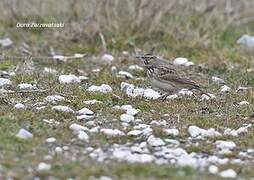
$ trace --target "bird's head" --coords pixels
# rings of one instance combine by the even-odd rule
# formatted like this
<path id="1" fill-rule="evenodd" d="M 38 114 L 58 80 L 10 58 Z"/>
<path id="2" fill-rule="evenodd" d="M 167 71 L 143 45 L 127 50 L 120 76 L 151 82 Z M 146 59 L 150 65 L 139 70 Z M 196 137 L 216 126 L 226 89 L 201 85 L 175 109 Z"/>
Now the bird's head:
<path id="1" fill-rule="evenodd" d="M 141 56 L 136 56 L 136 58 L 140 59 L 146 67 L 147 66 L 148 66 L 152 64 L 152 62 L 154 62 L 156 58 L 156 56 L 148 54 Z"/>

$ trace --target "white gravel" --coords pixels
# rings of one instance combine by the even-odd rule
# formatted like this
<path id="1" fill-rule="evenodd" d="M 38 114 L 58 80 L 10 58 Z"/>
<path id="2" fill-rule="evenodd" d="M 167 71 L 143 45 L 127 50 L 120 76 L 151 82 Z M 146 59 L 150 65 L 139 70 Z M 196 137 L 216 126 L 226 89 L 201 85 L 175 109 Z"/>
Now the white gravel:
<path id="1" fill-rule="evenodd" d="M 104 54 L 101 58 L 101 60 L 107 63 L 111 63 L 114 59 L 114 57 L 110 54 Z"/>
<path id="2" fill-rule="evenodd" d="M 123 122 L 128 123 L 133 122 L 135 118 L 134 117 L 134 116 L 127 114 L 123 114 L 120 116 L 120 120 Z"/>
<path id="3" fill-rule="evenodd" d="M 10 80 L 5 78 L 0 78 L 0 87 L 7 85 L 11 85 L 12 84 Z"/>
<path id="4" fill-rule="evenodd" d="M 231 88 L 229 86 L 225 85 L 221 86 L 221 87 L 220 91 L 223 92 L 227 92 L 231 91 Z"/>
<path id="5" fill-rule="evenodd" d="M 14 108 L 19 109 L 25 109 L 25 105 L 21 103 L 18 103 L 14 105 Z"/>
<path id="6" fill-rule="evenodd" d="M 219 149 L 224 150 L 222 149 L 232 150 L 236 148 L 236 144 L 232 141 L 228 141 L 218 140 L 214 143 L 216 144 L 216 148 Z"/>
<path id="7" fill-rule="evenodd" d="M 27 130 L 22 128 L 23 129 L 20 129 L 18 133 L 17 132 L 16 137 L 23 139 L 28 139 L 33 138 L 33 134 Z"/>
<path id="8" fill-rule="evenodd" d="M 57 103 L 65 100 L 66 99 L 62 96 L 58 95 L 49 95 L 51 96 L 47 96 L 45 99 L 46 101 L 53 104 L 57 104 Z"/>
<path id="9" fill-rule="evenodd" d="M 37 168 L 38 173 L 39 172 L 43 172 L 48 171 L 51 169 L 51 165 L 44 162 L 40 162 Z"/>
<path id="10" fill-rule="evenodd" d="M 70 113 L 74 113 L 76 112 L 69 107 L 67 106 L 58 105 L 60 106 L 54 106 L 53 105 L 52 110 L 54 110 L 58 112 Z"/>
<path id="11" fill-rule="evenodd" d="M 221 136 L 221 133 L 220 133 L 213 128 L 208 129 L 208 130 L 200 128 L 196 126 L 189 126 L 188 131 L 192 138 L 197 138 L 212 137 L 216 137 Z"/>
<path id="12" fill-rule="evenodd" d="M 109 129 L 103 128 L 105 129 L 101 129 L 100 132 L 108 137 L 118 137 L 126 135 L 125 134 L 125 133 L 117 129 Z"/>
<path id="13" fill-rule="evenodd" d="M 59 83 L 61 84 L 65 84 L 80 83 L 81 82 L 80 78 L 72 74 L 68 74 L 70 75 L 60 75 L 59 78 Z"/>
<path id="14" fill-rule="evenodd" d="M 18 88 L 22 90 L 33 90 L 37 89 L 37 88 L 36 84 L 22 83 L 20 84 L 18 84 Z"/>
<path id="15" fill-rule="evenodd" d="M 112 88 L 108 85 L 107 84 L 103 84 L 99 86 L 93 85 L 88 88 L 88 91 L 92 92 L 96 92 L 107 93 L 112 92 Z"/>
<path id="16" fill-rule="evenodd" d="M 237 174 L 233 169 L 227 169 L 229 170 L 225 170 L 221 172 L 220 171 L 220 176 L 224 178 L 233 178 L 231 179 L 236 178 Z"/>

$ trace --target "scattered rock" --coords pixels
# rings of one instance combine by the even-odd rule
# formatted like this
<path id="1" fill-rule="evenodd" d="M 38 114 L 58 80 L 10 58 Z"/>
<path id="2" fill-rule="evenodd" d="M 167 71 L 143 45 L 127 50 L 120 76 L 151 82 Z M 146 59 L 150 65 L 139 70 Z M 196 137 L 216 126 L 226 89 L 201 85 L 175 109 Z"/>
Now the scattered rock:
<path id="1" fill-rule="evenodd" d="M 224 83 L 226 82 L 222 79 L 218 77 L 214 76 L 212 76 L 212 81 L 215 82 L 220 83 Z"/>
<path id="2" fill-rule="evenodd" d="M 229 170 L 225 170 L 221 172 L 220 171 L 220 176 L 224 178 L 236 178 L 237 174 L 233 169 L 227 169 Z"/>
<path id="3" fill-rule="evenodd" d="M 53 105 L 52 110 L 54 110 L 58 112 L 70 113 L 74 113 L 76 112 L 69 107 L 67 106 L 58 105 L 60 106 L 54 106 Z"/>
<path id="4" fill-rule="evenodd" d="M 110 54 L 104 54 L 101 58 L 101 60 L 107 63 L 111 63 L 114 59 L 114 57 Z"/>
<path id="5" fill-rule="evenodd" d="M 194 63 L 190 61 L 186 58 L 180 57 L 179 57 L 177 58 L 173 61 L 174 66 L 175 65 L 180 65 L 189 66 L 194 65 Z"/>
<path id="6" fill-rule="evenodd" d="M 88 142 L 89 141 L 89 137 L 86 132 L 82 131 L 79 131 L 78 134 L 78 139 L 83 141 Z"/>
<path id="7" fill-rule="evenodd" d="M 214 137 L 221 136 L 221 134 L 213 128 L 211 128 L 207 130 L 200 128 L 196 126 L 189 126 L 188 131 L 191 136 L 191 137 L 195 138 L 210 137 Z"/>
<path id="8" fill-rule="evenodd" d="M 134 119 L 134 116 L 127 114 L 123 114 L 120 116 L 120 120 L 123 122 L 129 123 L 133 121 L 134 121 L 135 117 Z"/>
<path id="9" fill-rule="evenodd" d="M 219 149 L 225 149 L 232 150 L 236 148 L 236 144 L 234 142 L 230 141 L 217 140 L 215 143 L 216 144 L 216 148 Z"/>
<path id="10" fill-rule="evenodd" d="M 157 99 L 161 96 L 160 93 L 152 89 L 145 89 L 144 93 L 144 97 L 148 99 Z"/>
<path id="11" fill-rule="evenodd" d="M 37 168 L 38 173 L 39 172 L 43 172 L 48 171 L 51 169 L 51 165 L 43 162 L 40 162 Z"/>
<path id="12" fill-rule="evenodd" d="M 57 103 L 65 100 L 66 99 L 62 96 L 58 95 L 49 95 L 51 96 L 47 96 L 45 99 L 46 101 L 53 104 L 57 104 Z"/>
<path id="13" fill-rule="evenodd" d="M 72 131 L 76 132 L 83 131 L 89 131 L 89 129 L 88 128 L 78 124 L 74 123 L 75 124 L 71 124 L 69 127 Z"/>
<path id="14" fill-rule="evenodd" d="M 241 106 L 244 105 L 248 105 L 250 103 L 247 101 L 242 101 L 237 104 Z"/>
<path id="15" fill-rule="evenodd" d="M 102 103 L 102 101 L 99 101 L 95 99 L 91 100 L 84 101 L 84 104 L 88 105 L 92 105 L 98 103 Z"/>
<path id="16" fill-rule="evenodd" d="M 23 139 L 28 139 L 33 138 L 33 134 L 28 131 L 27 130 L 22 128 L 22 130 L 21 128 L 16 136 L 17 137 Z"/>
<path id="17" fill-rule="evenodd" d="M 128 72 L 124 71 L 119 71 L 118 74 L 121 78 L 122 77 L 129 79 L 133 79 L 134 78 L 132 74 Z"/>
<path id="18" fill-rule="evenodd" d="M 48 138 L 46 140 L 47 143 L 52 143 L 56 142 L 56 138 L 52 137 Z"/>
<path id="19" fill-rule="evenodd" d="M 223 92 L 228 92 L 232 89 L 226 85 L 224 85 L 222 86 L 221 87 L 220 91 Z"/>
<path id="20" fill-rule="evenodd" d="M 60 75 L 59 78 L 59 83 L 61 84 L 65 84 L 80 83 L 81 82 L 80 78 L 72 74 L 68 75 Z"/>
<path id="21" fill-rule="evenodd" d="M 178 136 L 179 134 L 179 130 L 177 129 L 164 129 L 164 131 L 166 134 L 167 135 L 174 136 Z"/>
<path id="22" fill-rule="evenodd" d="M 7 85 L 11 85 L 11 81 L 8 79 L 4 78 L 0 78 L 0 87 Z"/>
<path id="23" fill-rule="evenodd" d="M 103 84 L 100 86 L 93 85 L 88 88 L 88 91 L 92 92 L 96 92 L 107 93 L 112 92 L 112 88 L 108 85 L 107 84 Z"/>
<path id="24" fill-rule="evenodd" d="M 252 36 L 245 34 L 246 35 L 242 35 L 237 41 L 237 44 L 243 45 L 245 47 L 249 49 L 254 49 L 254 36 Z"/>
<path id="25" fill-rule="evenodd" d="M 152 134 L 147 140 L 147 143 L 151 146 L 164 146 L 165 144 L 165 143 L 162 139 L 154 137 Z"/>
<path id="26" fill-rule="evenodd" d="M 19 109 L 25 109 L 25 105 L 21 103 L 18 103 L 14 105 L 14 108 Z"/>
<path id="27" fill-rule="evenodd" d="M 37 89 L 37 87 L 34 83 L 34 85 L 27 83 L 20 83 L 22 84 L 18 84 L 18 88 L 22 90 L 33 90 Z"/>
<path id="28" fill-rule="evenodd" d="M 0 39 L 0 45 L 5 48 L 8 48 L 12 46 L 13 44 L 12 40 L 9 38 L 3 38 L 5 39 Z"/>
<path id="29" fill-rule="evenodd" d="M 125 134 L 125 133 L 117 129 L 104 129 L 106 128 L 102 129 L 101 128 L 100 132 L 109 137 L 115 137 L 124 136 Z"/>
<path id="30" fill-rule="evenodd" d="M 217 174 L 219 172 L 219 168 L 217 166 L 213 165 L 212 165 L 208 167 L 208 172 L 212 174 Z"/>

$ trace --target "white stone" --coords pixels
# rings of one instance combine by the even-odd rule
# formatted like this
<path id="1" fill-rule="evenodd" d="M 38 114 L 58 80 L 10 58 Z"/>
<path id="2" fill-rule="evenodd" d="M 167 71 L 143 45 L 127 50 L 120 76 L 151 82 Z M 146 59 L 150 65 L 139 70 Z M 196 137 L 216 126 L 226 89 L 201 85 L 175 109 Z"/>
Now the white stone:
<path id="1" fill-rule="evenodd" d="M 62 84 L 67 84 L 76 83 L 80 83 L 81 82 L 80 78 L 72 74 L 68 74 L 70 75 L 60 75 L 59 78 L 59 83 Z"/>
<path id="2" fill-rule="evenodd" d="M 14 108 L 19 109 L 25 109 L 25 105 L 21 103 L 18 103 L 14 105 Z"/>
<path id="3" fill-rule="evenodd" d="M 123 122 L 129 123 L 133 121 L 134 121 L 135 117 L 134 119 L 134 116 L 126 114 L 122 114 L 120 117 L 120 120 Z"/>
<path id="4" fill-rule="evenodd" d="M 142 131 L 140 130 L 134 130 L 130 131 L 126 134 L 129 136 L 138 136 L 142 134 Z"/>
<path id="5" fill-rule="evenodd" d="M 247 101 L 242 101 L 238 103 L 241 107 L 243 105 L 248 105 L 250 103 Z"/>
<path id="6" fill-rule="evenodd" d="M 95 99 L 91 100 L 84 101 L 84 104 L 88 105 L 92 105 L 98 103 L 102 103 L 102 101 L 99 101 Z"/>
<path id="7" fill-rule="evenodd" d="M 78 115 L 92 115 L 90 116 L 94 115 L 94 112 L 87 108 L 83 108 L 78 111 L 77 112 Z"/>
<path id="8" fill-rule="evenodd" d="M 207 130 L 200 128 L 196 126 L 189 126 L 188 131 L 191 136 L 191 137 L 196 138 L 200 136 L 203 137 L 216 137 L 221 136 L 221 134 L 213 128 L 211 128 Z"/>
<path id="9" fill-rule="evenodd" d="M 94 118 L 94 116 L 92 115 L 88 115 L 84 114 L 84 115 L 77 116 L 77 120 L 90 120 Z"/>
<path id="10" fill-rule="evenodd" d="M 21 128 L 23 129 L 18 130 L 20 131 L 16 134 L 16 137 L 23 139 L 26 139 L 33 138 L 33 134 L 25 129 Z"/>
<path id="11" fill-rule="evenodd" d="M 22 84 L 18 84 L 18 88 L 22 90 L 32 90 L 37 89 L 36 85 L 34 83 L 34 85 L 27 83 L 20 83 Z"/>
<path id="12" fill-rule="evenodd" d="M 152 89 L 145 89 L 144 92 L 144 97 L 148 99 L 157 99 L 161 96 L 160 93 Z"/>
<path id="13" fill-rule="evenodd" d="M 153 147 L 160 146 L 164 146 L 165 144 L 165 143 L 162 139 L 154 137 L 152 134 L 147 140 L 147 143 L 151 146 L 155 146 Z"/>
<path id="14" fill-rule="evenodd" d="M 69 128 L 75 132 L 82 131 L 89 131 L 89 129 L 88 128 L 78 124 L 74 123 L 70 125 Z"/>
<path id="15" fill-rule="evenodd" d="M 43 71 L 44 72 L 48 74 L 56 75 L 58 72 L 57 70 L 51 68 L 45 67 Z"/>
<path id="16" fill-rule="evenodd" d="M 111 178 L 106 176 L 102 176 L 97 180 L 114 180 Z"/>
<path id="17" fill-rule="evenodd" d="M 52 137 L 48 138 L 46 140 L 47 143 L 52 143 L 56 142 L 56 138 Z"/>
<path id="18" fill-rule="evenodd" d="M 220 91 L 223 92 L 228 92 L 232 89 L 229 87 L 230 86 L 225 85 L 221 86 L 221 87 Z"/>
<path id="19" fill-rule="evenodd" d="M 0 45 L 5 48 L 8 48 L 12 46 L 13 44 L 12 40 L 9 38 L 3 38 L 5 39 L 0 39 Z"/>
<path id="20" fill-rule="evenodd" d="M 217 140 L 215 143 L 216 144 L 216 148 L 219 149 L 225 149 L 232 150 L 236 148 L 236 144 L 234 142 L 230 141 Z"/>
<path id="21" fill-rule="evenodd" d="M 172 94 L 174 95 L 169 95 L 167 98 L 167 100 L 172 100 L 178 98 L 178 95 L 176 94 Z"/>
<path id="22" fill-rule="evenodd" d="M 210 93 L 207 93 L 208 95 L 205 94 L 202 94 L 201 98 L 202 100 L 210 100 L 210 99 L 215 99 L 216 97 L 216 96 Z M 208 95 L 210 95 L 208 96 Z M 210 96 L 210 97 L 209 97 Z"/>
<path id="23" fill-rule="evenodd" d="M 83 141 L 88 142 L 89 141 L 89 137 L 87 133 L 83 131 L 79 131 L 78 134 L 78 139 Z"/>
<path id="24" fill-rule="evenodd" d="M 144 94 L 145 89 L 141 88 L 136 88 L 134 89 L 133 90 L 133 95 L 134 97 L 139 96 L 143 96 Z"/>
<path id="25" fill-rule="evenodd" d="M 140 110 L 132 108 L 131 109 L 127 109 L 126 114 L 134 116 L 140 112 Z"/>
<path id="26" fill-rule="evenodd" d="M 121 82 L 121 90 L 124 92 L 128 94 L 128 93 L 132 93 L 133 89 L 134 91 L 134 86 L 135 85 L 124 82 Z"/>
<path id="27" fill-rule="evenodd" d="M 114 59 L 114 57 L 110 54 L 104 54 L 101 58 L 101 60 L 107 63 L 111 63 Z"/>
<path id="28" fill-rule="evenodd" d="M 79 76 L 78 79 L 79 77 L 80 81 L 85 81 L 89 79 L 87 76 Z"/>
<path id="29" fill-rule="evenodd" d="M 212 76 L 212 81 L 215 82 L 221 83 L 225 83 L 226 82 L 222 79 L 218 77 L 214 76 Z"/>
<path id="30" fill-rule="evenodd" d="M 11 81 L 8 79 L 4 78 L 0 78 L 0 87 L 7 85 L 11 85 Z"/>
<path id="31" fill-rule="evenodd" d="M 58 102 L 63 101 L 66 99 L 62 96 L 58 95 L 51 95 L 49 97 L 48 95 L 45 99 L 47 102 L 55 104 Z"/>
<path id="32" fill-rule="evenodd" d="M 58 105 L 60 106 L 54 106 L 53 105 L 52 110 L 54 110 L 58 112 L 71 113 L 75 113 L 74 110 L 73 111 L 70 107 L 66 106 Z"/>
<path id="33" fill-rule="evenodd" d="M 171 128 L 173 129 L 164 129 L 164 131 L 167 135 L 174 136 L 178 136 L 179 134 L 179 130 L 177 129 Z"/>
<path id="34" fill-rule="evenodd" d="M 40 172 L 49 171 L 51 169 L 51 165 L 43 162 L 40 162 L 37 168 L 37 171 Z"/>
<path id="35" fill-rule="evenodd" d="M 127 78 L 132 79 L 134 78 L 132 74 L 128 72 L 124 71 L 120 71 L 118 72 L 119 76 Z"/>
<path id="36" fill-rule="evenodd" d="M 194 93 L 190 90 L 186 89 L 181 89 L 178 93 L 178 94 L 183 95 L 192 96 L 193 94 Z"/>
<path id="37" fill-rule="evenodd" d="M 61 61 L 66 62 L 68 58 L 66 56 L 60 55 L 55 55 L 54 54 L 53 59 Z"/>
<path id="38" fill-rule="evenodd" d="M 87 54 L 76 53 L 74 55 L 75 58 L 82 58 Z"/>
<path id="39" fill-rule="evenodd" d="M 227 169 L 229 170 L 225 170 L 221 172 L 220 171 L 220 176 L 224 178 L 236 178 L 237 174 L 233 169 Z"/>
<path id="40" fill-rule="evenodd" d="M 117 129 L 104 129 L 106 128 L 102 129 L 101 128 L 100 132 L 109 137 L 115 137 L 124 136 L 125 134 L 125 133 Z"/>
<path id="41" fill-rule="evenodd" d="M 184 64 L 188 63 L 189 60 L 187 58 L 179 57 L 177 58 L 173 61 L 174 66 L 175 65 L 186 65 Z"/>
<path id="42" fill-rule="evenodd" d="M 63 153 L 63 149 L 62 148 L 58 146 L 58 147 L 55 148 L 55 152 L 58 154 L 62 154 Z"/>
<path id="43" fill-rule="evenodd" d="M 133 105 L 130 105 L 126 104 L 128 105 L 123 105 L 122 104 L 121 109 L 126 110 L 134 108 L 131 106 Z"/>
<path id="44" fill-rule="evenodd" d="M 250 36 L 250 35 L 245 34 L 241 36 L 237 41 L 237 43 L 246 47 L 249 49 L 254 49 L 254 36 Z"/>
<path id="45" fill-rule="evenodd" d="M 219 172 L 219 168 L 218 167 L 214 165 L 210 165 L 208 168 L 208 172 L 212 174 L 217 174 Z"/>
<path id="46" fill-rule="evenodd" d="M 103 84 L 100 86 L 93 85 L 88 88 L 88 91 L 92 92 L 96 92 L 107 93 L 112 92 L 112 88 L 108 85 L 107 84 Z"/>
<path id="47" fill-rule="evenodd" d="M 138 65 L 131 65 L 127 68 L 132 71 L 138 71 L 136 72 L 140 71 L 144 71 L 144 68 L 143 68 Z"/>

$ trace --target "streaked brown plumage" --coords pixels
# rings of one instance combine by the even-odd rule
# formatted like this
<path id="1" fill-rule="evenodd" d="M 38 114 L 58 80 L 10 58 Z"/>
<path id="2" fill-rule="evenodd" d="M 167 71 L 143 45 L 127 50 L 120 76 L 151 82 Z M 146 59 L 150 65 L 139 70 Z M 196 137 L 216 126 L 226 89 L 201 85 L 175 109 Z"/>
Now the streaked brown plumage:
<path id="1" fill-rule="evenodd" d="M 201 89 L 200 85 L 196 82 L 188 77 L 187 77 L 181 73 L 179 73 L 176 66 L 168 61 L 164 59 L 149 54 L 149 55 L 140 56 L 139 58 L 143 61 L 144 65 L 147 70 L 147 75 L 150 81 L 152 86 L 158 88 L 163 91 L 167 93 L 162 96 L 162 98 L 166 98 L 169 95 L 175 93 L 184 88 L 192 90 L 192 89 L 196 89 L 200 91 L 201 93 L 206 94 Z"/>

